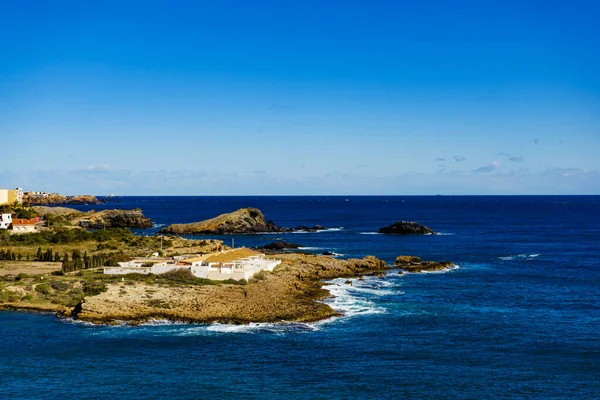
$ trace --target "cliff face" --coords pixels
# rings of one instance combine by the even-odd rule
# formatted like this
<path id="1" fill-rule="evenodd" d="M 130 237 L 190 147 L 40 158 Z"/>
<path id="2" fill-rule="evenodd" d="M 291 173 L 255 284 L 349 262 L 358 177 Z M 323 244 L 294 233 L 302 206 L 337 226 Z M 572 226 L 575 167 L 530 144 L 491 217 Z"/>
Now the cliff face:
<path id="1" fill-rule="evenodd" d="M 151 228 L 152 224 L 151 220 L 143 215 L 142 211 L 138 208 L 133 210 L 107 210 L 96 212 L 87 213 L 72 220 L 72 224 L 87 229 L 120 228 Z"/>
<path id="2" fill-rule="evenodd" d="M 389 234 L 405 235 L 414 234 L 435 234 L 432 230 L 425 226 L 421 225 L 416 222 L 402 221 L 398 221 L 389 226 L 380 228 L 378 232 L 380 233 Z"/>
<path id="3" fill-rule="evenodd" d="M 285 228 L 276 226 L 272 221 L 266 221 L 262 212 L 256 208 L 243 208 L 231 213 L 223 214 L 207 220 L 199 222 L 184 224 L 173 224 L 161 230 L 160 233 L 177 234 L 217 234 L 221 235 L 232 234 L 248 234 L 270 232 L 289 232 L 299 230 L 313 231 L 325 229 L 323 227 L 317 226 L 311 227 Z"/>

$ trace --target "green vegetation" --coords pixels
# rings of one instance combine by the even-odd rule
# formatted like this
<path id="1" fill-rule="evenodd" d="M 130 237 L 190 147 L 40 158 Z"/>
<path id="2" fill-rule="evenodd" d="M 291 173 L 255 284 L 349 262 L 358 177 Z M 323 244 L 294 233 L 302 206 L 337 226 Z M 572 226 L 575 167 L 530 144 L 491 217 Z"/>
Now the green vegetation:
<path id="1" fill-rule="evenodd" d="M 52 231 L 47 231 L 16 235 L 12 235 L 8 232 L 4 231 L 0 231 L 0 246 L 17 246 L 21 245 L 30 246 L 42 246 L 56 244 L 66 244 L 79 243 L 89 241 L 94 241 L 99 243 L 112 241 L 128 243 L 136 240 L 135 236 L 129 229 L 121 228 L 93 231 L 88 231 L 81 229 L 70 229 L 58 228 Z"/>
<path id="2" fill-rule="evenodd" d="M 8 213 L 12 214 L 14 218 L 26 219 L 30 219 L 36 217 L 38 215 L 33 208 L 30 208 L 28 203 L 20 204 L 16 202 L 12 204 L 5 204 L 0 206 L 0 213 Z"/>

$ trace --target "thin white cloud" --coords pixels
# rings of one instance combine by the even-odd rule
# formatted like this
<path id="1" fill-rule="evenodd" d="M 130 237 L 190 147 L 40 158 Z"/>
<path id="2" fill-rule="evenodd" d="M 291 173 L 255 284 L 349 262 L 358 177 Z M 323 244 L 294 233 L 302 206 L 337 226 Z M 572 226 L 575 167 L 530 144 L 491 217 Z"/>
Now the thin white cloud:
<path id="1" fill-rule="evenodd" d="M 455 162 L 462 162 L 466 160 L 466 157 L 465 157 L 461 155 L 456 155 L 452 158 L 454 158 Z"/>
<path id="2" fill-rule="evenodd" d="M 483 166 L 480 167 L 474 170 L 473 172 L 477 174 L 484 173 L 490 173 L 496 170 L 497 170 L 500 165 L 500 163 L 496 161 L 495 161 L 490 164 Z"/>

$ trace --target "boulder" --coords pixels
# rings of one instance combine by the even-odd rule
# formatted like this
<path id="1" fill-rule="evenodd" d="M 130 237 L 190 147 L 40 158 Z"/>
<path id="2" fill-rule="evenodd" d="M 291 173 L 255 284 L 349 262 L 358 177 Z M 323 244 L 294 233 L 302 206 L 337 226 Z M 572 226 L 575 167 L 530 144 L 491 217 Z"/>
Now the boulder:
<path id="1" fill-rule="evenodd" d="M 405 235 L 418 234 L 424 235 L 425 234 L 435 234 L 431 229 L 416 222 L 404 221 L 398 221 L 389 226 L 380 228 L 378 232 L 380 233 L 387 234 Z"/>

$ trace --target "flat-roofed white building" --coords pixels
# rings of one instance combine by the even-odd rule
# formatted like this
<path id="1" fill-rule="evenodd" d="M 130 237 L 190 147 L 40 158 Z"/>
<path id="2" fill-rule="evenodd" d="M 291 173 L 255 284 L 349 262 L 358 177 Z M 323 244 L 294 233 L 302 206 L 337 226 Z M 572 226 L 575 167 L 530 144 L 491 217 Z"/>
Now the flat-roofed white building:
<path id="1" fill-rule="evenodd" d="M 0 214 L 0 229 L 8 229 L 12 222 L 12 216 L 10 213 L 6 213 L 4 214 Z"/>
<path id="2" fill-rule="evenodd" d="M 188 270 L 196 277 L 213 280 L 250 280 L 258 271 L 272 271 L 282 260 L 267 259 L 264 254 L 247 248 L 240 248 L 223 252 L 203 255 L 186 259 L 155 259 L 134 259 L 128 262 L 120 262 L 118 267 L 104 267 L 104 274 L 122 275 L 132 273 L 148 274 L 150 273 L 158 275 L 175 270 L 182 269 Z"/>

